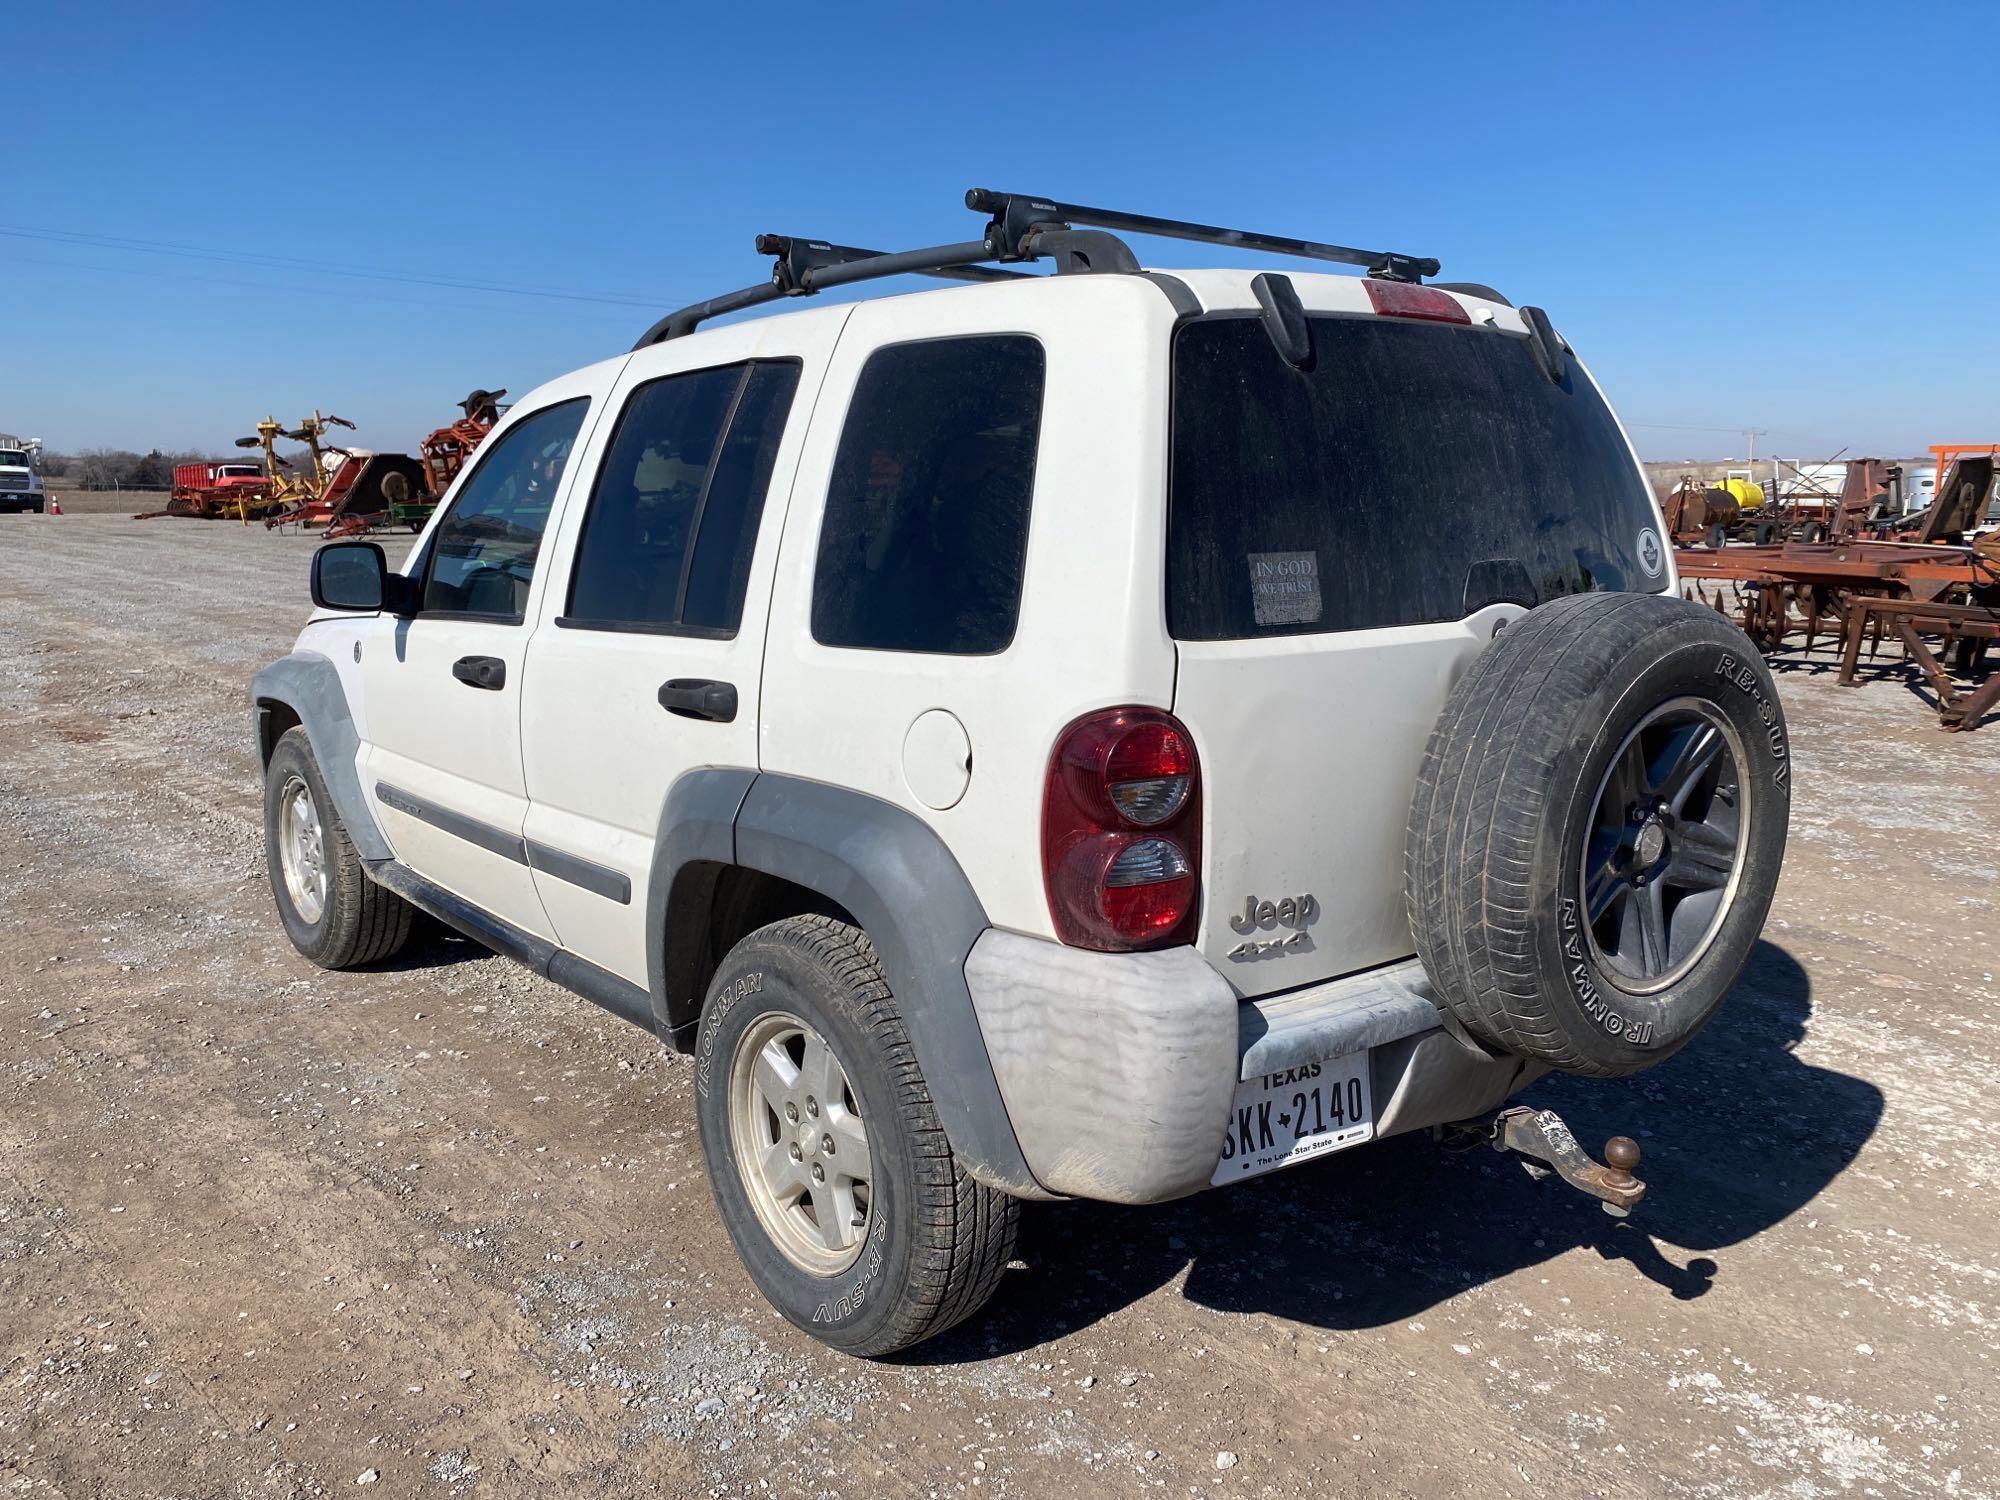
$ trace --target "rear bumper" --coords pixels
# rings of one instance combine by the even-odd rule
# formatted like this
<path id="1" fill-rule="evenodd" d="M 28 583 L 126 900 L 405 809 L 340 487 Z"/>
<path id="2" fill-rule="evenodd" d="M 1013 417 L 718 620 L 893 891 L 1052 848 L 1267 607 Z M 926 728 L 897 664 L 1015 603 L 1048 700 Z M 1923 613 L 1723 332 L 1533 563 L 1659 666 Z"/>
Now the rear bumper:
<path id="1" fill-rule="evenodd" d="M 1308 1062 L 1368 1051 L 1378 1138 L 1482 1114 L 1529 1084 L 1543 1069 L 1516 1058 L 1491 1056 L 1445 1030 L 1421 966 L 1415 959 L 1260 1000 L 1241 1003 L 1221 976 L 1191 947 L 1128 956 L 1092 953 L 993 929 L 980 936 L 966 962 L 966 981 L 1012 1127 L 1036 1180 L 1053 1193 L 1123 1203 L 1167 1201 L 1206 1188 L 1220 1157 L 1238 1081 Z"/>

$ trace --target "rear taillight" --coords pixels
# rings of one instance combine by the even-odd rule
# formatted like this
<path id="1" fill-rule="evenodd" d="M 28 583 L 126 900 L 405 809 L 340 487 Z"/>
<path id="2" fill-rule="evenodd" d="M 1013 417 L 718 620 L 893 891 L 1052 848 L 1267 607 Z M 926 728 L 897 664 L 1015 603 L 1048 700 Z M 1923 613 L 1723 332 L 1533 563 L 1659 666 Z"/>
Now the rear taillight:
<path id="1" fill-rule="evenodd" d="M 1156 709 L 1134 707 L 1097 712 L 1073 722 L 1059 738 L 1049 763 L 1044 802 L 1042 844 L 1045 883 L 1057 934 L 1065 944 L 1102 951 L 1130 951 L 1191 939 L 1199 896 L 1200 776 L 1191 735 L 1173 716 Z"/>
<path id="2" fill-rule="evenodd" d="M 1450 294 L 1438 289 L 1413 284 L 1374 279 L 1363 282 L 1375 312 L 1388 316 L 1470 325 L 1471 319 L 1466 309 Z"/>

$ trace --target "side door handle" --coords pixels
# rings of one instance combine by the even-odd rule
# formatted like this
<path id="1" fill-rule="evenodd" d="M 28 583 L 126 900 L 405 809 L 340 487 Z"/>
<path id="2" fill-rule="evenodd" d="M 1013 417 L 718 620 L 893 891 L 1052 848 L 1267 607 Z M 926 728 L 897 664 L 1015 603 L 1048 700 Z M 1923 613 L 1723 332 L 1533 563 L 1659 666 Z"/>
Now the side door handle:
<path id="1" fill-rule="evenodd" d="M 662 707 L 679 716 L 715 722 L 732 722 L 736 716 L 738 708 L 738 691 L 731 683 L 697 679 L 671 679 L 660 687 L 657 698 Z"/>
<path id="2" fill-rule="evenodd" d="M 502 659 L 484 656 L 467 656 L 454 661 L 451 674 L 458 680 L 478 689 L 497 691 L 504 688 L 506 679 L 506 664 Z"/>

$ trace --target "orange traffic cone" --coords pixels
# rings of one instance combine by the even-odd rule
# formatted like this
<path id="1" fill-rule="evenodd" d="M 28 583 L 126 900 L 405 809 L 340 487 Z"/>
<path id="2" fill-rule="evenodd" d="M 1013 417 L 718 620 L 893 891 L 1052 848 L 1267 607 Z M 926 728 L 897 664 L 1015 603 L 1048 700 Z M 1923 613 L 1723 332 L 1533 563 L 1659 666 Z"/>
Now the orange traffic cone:
<path id="1" fill-rule="evenodd" d="M 51 497 L 49 501 L 48 514 L 60 517 L 63 513 L 59 500 Z"/>

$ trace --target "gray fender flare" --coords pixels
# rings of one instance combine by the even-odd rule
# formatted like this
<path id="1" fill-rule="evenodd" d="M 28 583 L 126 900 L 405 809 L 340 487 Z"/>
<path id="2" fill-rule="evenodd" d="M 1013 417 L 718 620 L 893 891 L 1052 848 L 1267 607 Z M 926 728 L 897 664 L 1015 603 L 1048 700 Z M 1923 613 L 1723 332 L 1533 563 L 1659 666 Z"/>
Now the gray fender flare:
<path id="1" fill-rule="evenodd" d="M 357 854 L 364 861 L 393 859 L 393 851 L 373 818 L 355 768 L 360 743 L 337 668 L 330 659 L 317 653 L 295 652 L 264 667 L 253 678 L 250 690 L 255 741 L 260 769 L 266 766 L 278 736 L 269 732 L 272 705 L 284 704 L 304 727 L 322 778 Z"/>
<path id="2" fill-rule="evenodd" d="M 775 876 L 823 895 L 854 917 L 876 949 L 952 1148 L 975 1179 L 1018 1196 L 1047 1197 L 1025 1161 L 999 1090 L 964 975 L 967 956 L 990 924 L 963 871 L 937 834 L 912 814 L 881 799 L 800 778 L 706 767 L 679 777 L 666 798 L 649 887 L 647 921 L 650 984 L 659 1034 L 669 1034 L 669 989 L 693 970 L 689 949 L 706 941 L 707 897 L 718 870 L 731 864 Z"/>

